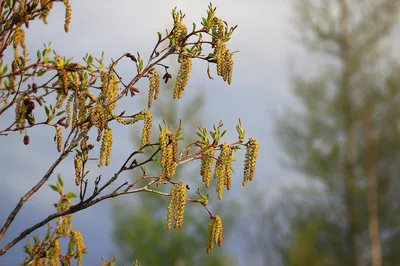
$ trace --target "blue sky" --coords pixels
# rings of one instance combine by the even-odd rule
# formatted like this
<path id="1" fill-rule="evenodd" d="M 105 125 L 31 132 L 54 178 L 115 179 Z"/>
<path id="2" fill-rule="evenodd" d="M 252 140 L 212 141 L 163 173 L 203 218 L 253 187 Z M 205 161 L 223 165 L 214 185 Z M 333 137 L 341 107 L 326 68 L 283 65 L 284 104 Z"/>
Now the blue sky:
<path id="1" fill-rule="evenodd" d="M 230 86 L 223 82 L 214 74 L 215 80 L 208 80 L 205 62 L 195 61 L 193 71 L 183 99 L 192 97 L 200 87 L 205 90 L 206 99 L 204 117 L 204 123 L 207 127 L 223 119 L 226 128 L 232 133 L 226 138 L 233 141 L 236 136 L 235 124 L 240 116 L 249 135 L 258 139 L 261 146 L 256 178 L 246 189 L 235 189 L 233 197 L 245 197 L 251 193 L 252 188 L 262 189 L 271 197 L 279 193 L 279 186 L 300 183 L 299 177 L 282 169 L 277 160 L 281 153 L 274 136 L 274 113 L 279 113 L 285 105 L 293 105 L 295 102 L 290 94 L 288 66 L 292 59 L 303 71 L 312 71 L 305 53 L 299 47 L 295 46 L 290 38 L 291 28 L 289 21 L 291 9 L 289 0 L 219 0 L 212 3 L 217 7 L 217 15 L 230 23 L 239 25 L 229 45 L 231 50 L 241 50 L 235 55 L 233 82 Z M 64 5 L 56 4 L 49 18 L 49 24 L 45 25 L 40 21 L 33 22 L 27 32 L 28 49 L 33 58 L 38 48 L 51 41 L 52 47 L 60 54 L 79 60 L 88 52 L 96 56 L 104 50 L 107 63 L 126 52 L 148 54 L 157 40 L 157 30 L 162 32 L 173 23 L 170 14 L 171 9 L 176 6 L 187 14 L 184 21 L 190 25 L 193 20 L 199 25 L 208 5 L 208 1 L 173 1 L 169 0 L 139 1 L 121 0 L 117 1 L 93 0 L 81 1 L 71 0 L 73 12 L 70 33 L 66 34 L 63 30 L 64 16 Z M 2 175 L 0 187 L 0 223 L 2 224 L 21 196 L 38 181 L 57 155 L 56 147 L 52 141 L 55 132 L 49 128 L 39 128 L 30 131 L 31 145 L 25 146 L 22 142 L 22 134 L 13 133 L 6 137 L 0 136 L 2 148 L 0 152 Z M 115 251 L 112 245 L 111 233 L 112 227 L 109 202 L 104 202 L 75 215 L 74 225 L 84 234 L 86 244 L 91 253 L 85 257 L 85 265 L 99 265 L 101 256 L 111 256 Z M 32 225 L 53 212 L 53 202 L 57 200 L 56 195 L 45 185 L 23 208 L 3 240 L 2 245 L 12 239 L 28 225 Z M 104 177 L 110 176 L 131 150 L 131 130 L 120 128 L 114 132 L 114 150 L 111 167 L 98 169 L 94 167 L 91 174 L 93 178 L 101 173 Z M 14 265 L 23 259 L 21 245 L 17 245 L 0 259 L 0 265 Z M 62 163 L 57 171 L 62 173 L 68 184 L 68 188 L 74 190 L 72 162 L 70 158 Z M 12 111 L 0 117 L 0 128 L 7 127 L 13 117 Z M 135 69 L 127 65 L 121 72 L 126 81 L 135 74 Z M 123 101 L 123 109 L 135 111 L 135 97 Z M 240 186 L 240 176 L 237 176 L 235 186 Z M 48 183 L 55 183 L 55 174 Z"/>

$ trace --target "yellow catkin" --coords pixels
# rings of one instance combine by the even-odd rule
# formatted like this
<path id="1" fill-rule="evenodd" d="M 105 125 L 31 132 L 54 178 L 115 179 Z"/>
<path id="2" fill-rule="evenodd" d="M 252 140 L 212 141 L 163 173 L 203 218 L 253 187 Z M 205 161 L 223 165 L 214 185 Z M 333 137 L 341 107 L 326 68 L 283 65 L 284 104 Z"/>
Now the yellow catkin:
<path id="1" fill-rule="evenodd" d="M 221 148 L 221 151 L 216 164 L 215 169 L 214 177 L 219 178 L 216 190 L 218 195 L 218 199 L 222 199 L 224 186 L 227 185 L 227 178 L 230 178 L 231 156 L 232 152 L 232 148 L 226 143 L 224 143 Z"/>
<path id="2" fill-rule="evenodd" d="M 201 166 L 200 173 L 202 177 L 202 180 L 207 188 L 211 187 L 210 186 L 210 182 L 212 173 L 212 168 L 214 160 L 213 158 L 214 156 L 215 150 L 213 149 L 209 149 L 207 152 L 207 147 L 206 145 L 202 148 L 203 152 L 203 155 L 201 161 Z"/>
<path id="3" fill-rule="evenodd" d="M 184 214 L 186 205 L 186 201 L 187 189 L 184 183 L 183 182 L 179 182 L 177 186 L 176 199 L 176 203 L 174 207 L 175 218 L 175 223 L 174 227 L 176 228 L 180 228 L 183 226 Z"/>
<path id="4" fill-rule="evenodd" d="M 161 172 L 158 183 L 159 186 L 166 177 L 167 170 L 168 164 L 169 151 L 168 148 L 169 136 L 171 135 L 171 131 L 170 133 L 169 129 L 163 129 L 160 134 L 159 139 L 161 154 L 160 165 L 161 163 Z"/>
<path id="5" fill-rule="evenodd" d="M 62 131 L 59 125 L 57 125 L 59 124 L 55 125 L 56 133 L 56 138 L 57 148 L 58 152 L 61 152 L 62 148 Z"/>
<path id="6" fill-rule="evenodd" d="M 167 229 L 170 229 L 172 225 L 172 221 L 174 209 L 175 201 L 176 203 L 176 198 L 177 186 L 174 185 L 170 194 L 170 198 L 167 210 Z"/>
<path id="7" fill-rule="evenodd" d="M 53 5 L 54 2 L 51 0 L 40 0 L 41 8 L 43 10 L 41 14 L 41 18 L 42 18 L 44 23 L 47 24 L 47 18 L 50 11 L 52 9 Z"/>
<path id="8" fill-rule="evenodd" d="M 148 108 L 150 109 L 152 105 L 153 99 L 155 100 L 158 98 L 160 91 L 160 78 L 158 73 L 153 69 L 149 74 L 149 87 L 148 104 Z"/>
<path id="9" fill-rule="evenodd" d="M 149 142 L 151 137 L 152 119 L 152 115 L 150 111 L 148 110 L 143 110 L 144 118 L 144 125 L 142 133 L 141 146 L 142 147 Z"/>
<path id="10" fill-rule="evenodd" d="M 157 99 L 160 93 L 160 77 L 158 73 L 154 70 L 153 74 L 153 78 L 155 85 L 155 89 L 154 100 L 158 100 Z"/>
<path id="11" fill-rule="evenodd" d="M 58 239 L 53 242 L 53 253 L 51 257 L 49 262 L 49 266 L 57 266 L 61 265 L 60 259 L 61 251 L 61 250 Z"/>
<path id="12" fill-rule="evenodd" d="M 226 51 L 227 51 L 225 43 L 222 40 L 218 39 L 215 47 L 215 51 L 214 52 L 216 56 L 217 66 L 217 75 L 224 77 L 226 70 Z"/>
<path id="13" fill-rule="evenodd" d="M 80 144 L 80 149 L 81 147 L 82 154 L 84 161 L 87 161 L 88 159 L 88 149 L 87 151 L 88 144 L 87 142 L 89 137 L 87 136 L 83 138 Z"/>
<path id="14" fill-rule="evenodd" d="M 17 48 L 19 44 L 23 49 L 23 54 L 26 55 L 27 53 L 27 49 L 25 41 L 25 34 L 24 30 L 20 27 L 17 27 L 14 34 L 13 46 L 15 50 L 14 50 L 17 55 L 18 53 Z M 15 55 L 14 56 L 15 58 Z"/>
<path id="15" fill-rule="evenodd" d="M 106 100 L 106 102 L 110 102 L 111 101 L 117 96 L 118 90 L 119 89 L 118 86 L 119 81 L 117 77 L 114 75 L 112 75 L 112 77 L 108 85 L 107 95 Z M 112 111 L 115 109 L 116 105 L 116 101 L 108 106 L 106 110 L 107 112 L 107 119 L 111 118 L 112 114 Z M 104 83 L 103 86 L 105 85 Z"/>
<path id="16" fill-rule="evenodd" d="M 192 68 L 192 58 L 185 56 L 181 54 L 180 56 L 179 54 L 178 62 L 180 62 L 180 67 L 177 75 L 176 84 L 174 89 L 173 98 L 177 98 L 179 99 L 183 96 L 184 90 L 187 85 L 190 75 Z"/>
<path id="17" fill-rule="evenodd" d="M 75 171 L 75 182 L 77 186 L 79 186 L 81 182 L 82 169 L 83 169 L 82 159 L 80 155 L 77 154 L 75 157 L 75 163 L 74 161 Z"/>
<path id="18" fill-rule="evenodd" d="M 65 21 L 64 26 L 65 32 L 67 32 L 69 31 L 69 27 L 71 19 L 72 9 L 71 11 L 71 6 L 69 0 L 63 0 L 66 10 L 65 11 Z"/>
<path id="19" fill-rule="evenodd" d="M 255 167 L 258 155 L 259 145 L 259 144 L 255 138 L 249 138 L 249 141 L 246 146 L 246 151 L 244 169 L 244 179 L 242 185 L 245 186 L 247 182 L 253 180 L 255 171 Z"/>
<path id="20" fill-rule="evenodd" d="M 214 227 L 215 219 L 214 219 L 210 217 L 208 227 L 207 239 L 206 246 L 206 252 L 209 253 L 213 249 L 214 245 L 215 238 L 214 235 Z"/>
<path id="21" fill-rule="evenodd" d="M 228 153 L 225 168 L 225 172 L 224 185 L 226 185 L 228 191 L 229 189 L 230 191 L 232 179 L 231 173 L 232 157 L 232 153 L 233 149 L 230 148 L 227 153 Z"/>
<path id="22" fill-rule="evenodd" d="M 222 246 L 223 240 L 223 226 L 221 217 L 217 215 L 215 218 L 215 224 L 214 222 L 215 232 L 215 239 L 214 239 L 216 243 L 220 246 Z"/>
<path id="23" fill-rule="evenodd" d="M 173 36 L 175 41 L 175 45 L 177 48 L 183 46 L 183 42 L 187 34 L 187 27 L 180 21 L 176 21 L 174 27 Z"/>
<path id="24" fill-rule="evenodd" d="M 111 153 L 113 140 L 112 138 L 113 136 L 111 128 L 106 127 L 103 138 L 102 145 L 100 151 L 100 155 L 98 167 L 100 167 L 104 165 L 104 161 L 107 166 L 110 162 Z"/>
<path id="25" fill-rule="evenodd" d="M 83 254 L 86 250 L 86 248 L 83 242 L 83 238 L 81 233 L 79 231 L 75 230 L 74 230 L 71 235 L 71 241 L 74 241 L 76 244 L 76 255 L 78 259 L 78 261 L 77 265 L 80 266 L 82 265 L 82 260 Z"/>
<path id="26" fill-rule="evenodd" d="M 57 95 L 56 99 L 56 103 L 55 108 L 60 109 L 64 103 L 67 97 L 67 94 L 64 94 L 64 92 L 59 92 Z"/>
<path id="27" fill-rule="evenodd" d="M 27 98 L 28 100 L 28 97 L 24 96 L 18 96 L 16 100 L 15 119 L 17 128 L 21 128 L 24 127 L 26 121 L 26 117 L 27 107 L 24 103 Z M 24 131 L 20 130 L 20 134 L 21 133 Z"/>
<path id="28" fill-rule="evenodd" d="M 77 98 L 76 93 L 75 93 L 73 101 L 72 116 L 71 118 L 72 128 L 76 128 L 75 127 L 78 121 L 78 114 L 79 110 L 78 107 L 79 107 Z M 72 98 L 72 95 L 71 96 Z"/>
<path id="29" fill-rule="evenodd" d="M 228 50 L 226 53 L 226 60 L 225 58 L 226 64 L 226 72 L 224 78 L 224 80 L 228 82 L 228 84 L 231 84 L 232 80 L 233 66 L 233 54 Z"/>
<path id="30" fill-rule="evenodd" d="M 60 79 L 63 89 L 63 93 L 66 95 L 68 94 L 69 80 L 68 74 L 67 73 L 64 69 L 60 69 L 59 71 L 59 75 Z"/>
<path id="31" fill-rule="evenodd" d="M 68 127 L 70 123 L 71 119 L 71 104 L 74 99 L 74 94 L 72 94 L 69 98 L 66 105 L 66 119 L 65 123 L 67 126 Z"/>
<path id="32" fill-rule="evenodd" d="M 169 179 L 175 174 L 177 162 L 177 154 L 178 150 L 176 137 L 175 136 L 171 134 L 170 136 L 169 134 L 170 144 L 167 146 L 168 152 L 166 165 L 165 176 L 168 180 Z"/>

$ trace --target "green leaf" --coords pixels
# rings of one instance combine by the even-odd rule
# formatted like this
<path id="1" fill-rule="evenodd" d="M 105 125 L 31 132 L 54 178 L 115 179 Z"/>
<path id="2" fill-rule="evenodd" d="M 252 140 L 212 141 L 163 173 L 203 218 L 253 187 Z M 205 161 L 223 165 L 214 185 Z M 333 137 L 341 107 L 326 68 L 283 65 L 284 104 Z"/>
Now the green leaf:
<path id="1" fill-rule="evenodd" d="M 70 192 L 66 194 L 66 196 L 68 199 L 77 198 L 77 195 L 75 193 L 71 192 Z"/>
<path id="2" fill-rule="evenodd" d="M 40 50 L 38 50 L 37 53 L 37 57 L 40 62 L 42 56 L 41 55 Z"/>
<path id="3" fill-rule="evenodd" d="M 140 166 L 141 169 L 144 174 L 146 173 L 146 167 L 144 166 Z"/>
<path id="4" fill-rule="evenodd" d="M 83 178 L 87 176 L 91 171 L 92 170 L 88 170 L 84 173 Z"/>
<path id="5" fill-rule="evenodd" d="M 43 71 L 39 71 L 37 74 L 37 77 L 39 77 L 43 76 L 46 72 L 42 70 Z"/>
<path id="6" fill-rule="evenodd" d="M 45 111 L 47 116 L 49 116 L 50 112 L 49 108 L 45 105 L 44 108 L 45 106 Z"/>
<path id="7" fill-rule="evenodd" d="M 235 174 L 235 171 L 233 167 L 231 166 L 230 168 L 233 173 Z"/>
<path id="8" fill-rule="evenodd" d="M 90 160 L 94 160 L 95 161 L 99 160 L 99 158 L 89 158 L 88 161 Z"/>
<path id="9" fill-rule="evenodd" d="M 207 20 L 207 19 L 203 17 L 202 20 L 202 24 L 203 26 L 207 26 L 208 25 Z"/>
<path id="10" fill-rule="evenodd" d="M 8 69 L 8 65 L 7 63 L 3 69 L 2 73 L 3 75 L 7 73 Z"/>
<path id="11" fill-rule="evenodd" d="M 57 178 L 58 178 L 58 182 L 59 182 L 61 187 L 65 186 L 64 185 L 64 184 L 62 180 L 61 175 L 58 175 Z"/>
<path id="12" fill-rule="evenodd" d="M 227 130 L 224 130 L 220 137 L 222 138 L 225 134 L 226 134 Z"/>
<path id="13" fill-rule="evenodd" d="M 64 112 L 65 114 L 65 110 L 59 112 L 55 115 L 58 116 L 59 116 L 63 114 Z"/>
<path id="14" fill-rule="evenodd" d="M 57 186 L 50 184 L 50 186 L 49 184 L 50 188 L 56 192 L 59 192 L 59 190 Z"/>
<path id="15" fill-rule="evenodd" d="M 162 35 L 159 31 L 158 34 L 158 39 L 159 43 L 162 38 Z"/>
<path id="16" fill-rule="evenodd" d="M 201 138 L 203 138 L 203 135 L 197 132 L 195 133 Z"/>
<path id="17" fill-rule="evenodd" d="M 89 55 L 88 60 L 88 65 L 92 65 L 93 61 L 93 56 L 91 55 Z"/>

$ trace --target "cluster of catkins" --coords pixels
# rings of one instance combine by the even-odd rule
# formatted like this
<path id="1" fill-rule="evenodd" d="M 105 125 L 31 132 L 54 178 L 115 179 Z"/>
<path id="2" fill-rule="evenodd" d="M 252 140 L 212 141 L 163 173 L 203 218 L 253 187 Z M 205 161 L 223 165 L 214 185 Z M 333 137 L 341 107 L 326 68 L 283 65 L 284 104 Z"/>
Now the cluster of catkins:
<path id="1" fill-rule="evenodd" d="M 170 229 L 172 225 L 172 218 L 175 222 L 174 227 L 177 228 L 181 228 L 183 225 L 184 215 L 186 204 L 186 202 L 187 188 L 183 182 L 179 182 L 178 184 L 174 184 L 173 188 L 170 194 L 170 199 L 168 207 L 167 220 L 167 228 Z"/>
<path id="2" fill-rule="evenodd" d="M 233 148 L 227 143 L 221 144 L 221 150 L 219 155 L 216 161 L 214 174 L 214 178 L 219 180 L 216 189 L 217 194 L 219 199 L 222 199 L 225 185 L 228 191 L 231 187 L 231 178 L 232 156 Z M 242 185 L 245 186 L 248 181 L 253 179 L 256 162 L 258 154 L 259 145 L 256 139 L 250 137 L 246 147 L 246 151 L 244 167 L 244 177 Z M 212 169 L 214 162 L 214 157 L 215 149 L 214 149 L 208 145 L 202 145 L 202 151 L 201 166 L 200 173 L 202 177 L 202 180 L 207 188 L 210 187 L 210 182 L 212 174 Z"/>
<path id="3" fill-rule="evenodd" d="M 216 57 L 217 69 L 217 75 L 222 77 L 224 81 L 227 81 L 230 85 L 232 81 L 233 65 L 233 54 L 227 48 L 224 40 L 226 33 L 226 28 L 224 23 L 220 18 L 215 17 L 213 27 L 213 43 L 215 47 L 214 52 Z"/>
<path id="4" fill-rule="evenodd" d="M 220 216 L 215 216 L 217 217 L 210 217 L 209 223 L 208 226 L 208 231 L 206 248 L 206 252 L 209 253 L 213 249 L 214 245 L 215 244 L 219 244 L 217 245 L 222 246 L 223 240 L 223 225 L 222 220 Z"/>

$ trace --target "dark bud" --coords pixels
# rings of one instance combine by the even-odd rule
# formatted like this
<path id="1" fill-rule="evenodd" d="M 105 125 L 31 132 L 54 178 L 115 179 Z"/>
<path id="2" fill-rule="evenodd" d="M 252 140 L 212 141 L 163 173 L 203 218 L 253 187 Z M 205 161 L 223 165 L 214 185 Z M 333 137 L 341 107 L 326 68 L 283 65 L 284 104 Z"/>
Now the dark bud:
<path id="1" fill-rule="evenodd" d="M 36 83 L 33 83 L 32 85 L 32 89 L 34 93 L 37 93 L 38 87 Z"/>
<path id="2" fill-rule="evenodd" d="M 57 124 L 61 125 L 66 118 L 67 117 L 62 117 L 62 118 L 58 120 Z"/>
<path id="3" fill-rule="evenodd" d="M 28 115 L 32 113 L 32 109 L 30 105 L 27 106 L 26 114 Z"/>
<path id="4" fill-rule="evenodd" d="M 190 186 L 188 185 L 186 185 L 186 189 L 190 190 Z"/>
<path id="5" fill-rule="evenodd" d="M 30 101 L 28 107 L 32 109 L 33 111 L 35 108 L 35 103 L 32 101 Z"/>
<path id="6" fill-rule="evenodd" d="M 94 148 L 94 145 L 92 144 L 88 144 L 87 149 L 90 150 Z"/>
<path id="7" fill-rule="evenodd" d="M 30 142 L 30 137 L 27 135 L 25 135 L 23 139 L 23 143 L 26 145 L 28 145 Z"/>
<path id="8" fill-rule="evenodd" d="M 140 90 L 134 87 L 131 87 L 130 89 L 131 97 L 135 96 L 135 94 L 140 92 Z"/>
<path id="9" fill-rule="evenodd" d="M 137 62 L 137 60 L 135 56 L 130 53 L 127 53 L 126 56 L 127 57 L 131 59 L 132 61 Z"/>
<path id="10" fill-rule="evenodd" d="M 164 74 L 163 78 L 165 81 L 166 84 L 171 77 L 172 79 L 172 75 L 171 74 L 167 72 L 166 74 L 165 72 L 165 76 Z"/>
<path id="11" fill-rule="evenodd" d="M 28 99 L 25 99 L 23 103 L 24 103 L 25 106 L 28 106 L 30 102 L 30 99 L 26 98 Z"/>

